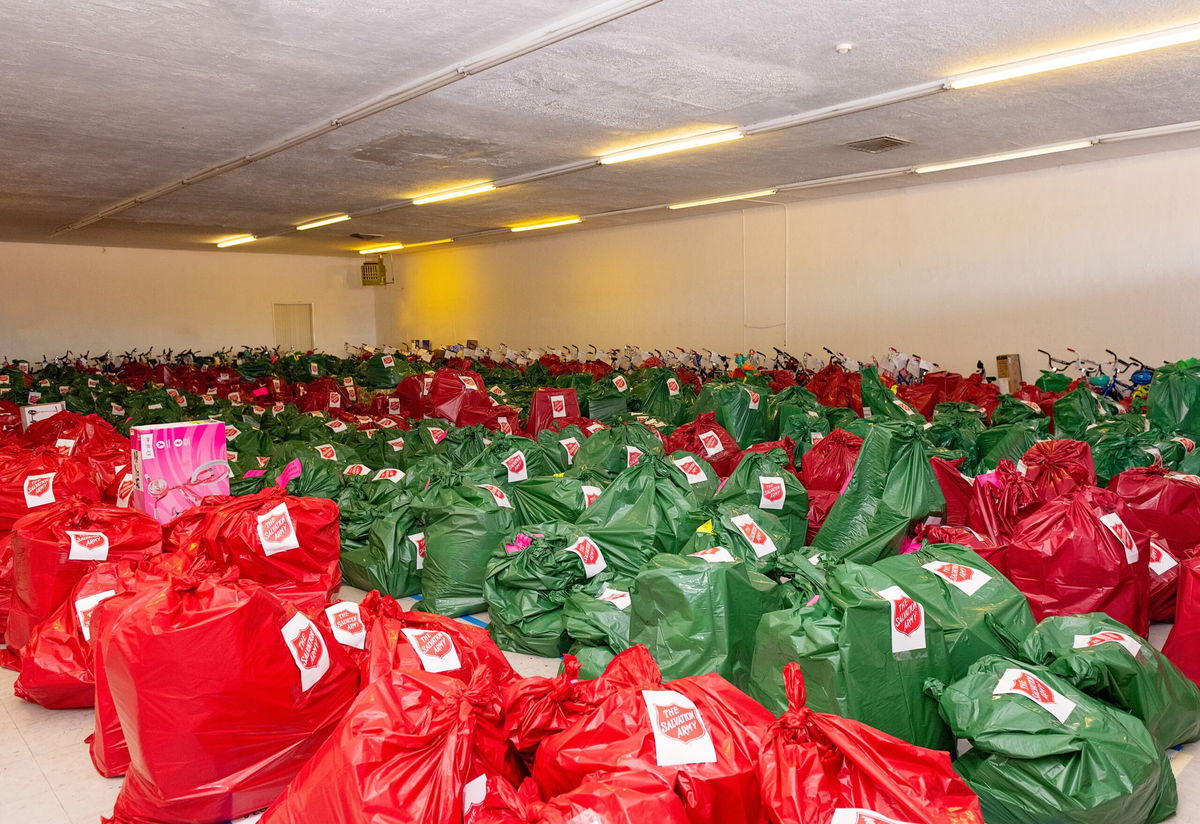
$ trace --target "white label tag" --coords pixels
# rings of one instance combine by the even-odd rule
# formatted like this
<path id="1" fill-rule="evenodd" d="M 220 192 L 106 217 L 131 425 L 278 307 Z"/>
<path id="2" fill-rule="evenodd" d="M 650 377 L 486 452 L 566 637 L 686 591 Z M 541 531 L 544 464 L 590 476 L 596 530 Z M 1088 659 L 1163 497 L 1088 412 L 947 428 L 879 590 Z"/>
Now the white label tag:
<path id="1" fill-rule="evenodd" d="M 552 395 L 550 397 L 551 409 L 553 418 L 563 418 L 567 417 L 567 408 L 565 395 Z"/>
<path id="2" fill-rule="evenodd" d="M 512 505 L 504 491 L 494 485 L 488 484 L 481 484 L 479 487 L 489 492 L 499 507 L 512 509 Z"/>
<path id="3" fill-rule="evenodd" d="M 925 616 L 923 607 L 911 598 L 897 585 L 879 591 L 879 595 L 889 602 L 891 614 L 892 653 L 915 651 L 926 648 Z"/>
<path id="4" fill-rule="evenodd" d="M 567 462 L 569 466 L 573 464 L 574 459 L 580 448 L 580 443 L 575 437 L 569 437 L 559 440 L 567 455 Z"/>
<path id="5" fill-rule="evenodd" d="M 77 442 L 75 439 L 63 438 L 57 438 L 55 445 L 60 454 L 66 457 L 70 457 L 73 453 Z"/>
<path id="6" fill-rule="evenodd" d="M 30 509 L 55 502 L 54 483 L 56 472 L 47 473 L 27 476 L 24 481 L 23 490 L 26 507 Z"/>
<path id="7" fill-rule="evenodd" d="M 1077 704 L 1056 691 L 1038 677 L 1027 671 L 1015 668 L 1007 668 L 993 691 L 993 695 L 1012 694 L 1023 696 L 1046 710 L 1061 723 L 1065 723 Z"/>
<path id="8" fill-rule="evenodd" d="M 518 450 L 502 461 L 507 470 L 508 474 L 508 479 L 509 483 L 523 481 L 528 478 L 528 468 L 525 455 L 522 451 Z"/>
<path id="9" fill-rule="evenodd" d="M 397 484 L 405 477 L 405 473 L 401 470 L 393 468 L 385 468 L 379 470 L 374 476 L 372 480 L 376 481 L 383 480 L 387 480 Z"/>
<path id="10" fill-rule="evenodd" d="M 1117 513 L 1110 513 L 1100 517 L 1100 520 L 1118 540 L 1121 544 L 1124 550 L 1127 562 L 1131 564 L 1138 562 L 1139 555 L 1135 540 L 1130 532 Z"/>
<path id="11" fill-rule="evenodd" d="M 134 489 L 134 481 L 132 473 L 126 471 L 119 481 L 115 504 L 118 507 L 129 508 L 132 495 Z"/>
<path id="12" fill-rule="evenodd" d="M 267 512 L 256 517 L 257 523 L 256 530 L 265 555 L 270 556 L 287 550 L 299 548 L 299 543 L 294 524 L 287 507 L 286 502 L 282 502 Z"/>
<path id="13" fill-rule="evenodd" d="M 403 628 L 402 631 L 426 671 L 433 673 L 443 672 L 460 669 L 461 663 L 456 648 L 450 635 L 444 631 Z"/>
<path id="14" fill-rule="evenodd" d="M 487 796 L 487 774 L 482 774 L 463 785 L 463 821 L 469 820 L 467 813 L 473 808 L 483 805 Z"/>
<path id="15" fill-rule="evenodd" d="M 369 474 L 370 468 L 362 464 L 350 464 L 343 470 L 343 474 L 354 476 L 363 476 Z"/>
<path id="16" fill-rule="evenodd" d="M 627 467 L 632 467 L 637 465 L 643 455 L 643 451 L 633 446 L 626 446 L 627 458 Z"/>
<path id="17" fill-rule="evenodd" d="M 1149 558 L 1149 568 L 1155 575 L 1160 577 L 1164 575 L 1170 570 L 1178 565 L 1177 559 L 1163 546 L 1156 541 L 1152 540 L 1149 543 L 1150 560 Z"/>
<path id="18" fill-rule="evenodd" d="M 361 650 L 365 648 L 367 629 L 362 619 L 359 604 L 348 601 L 342 601 L 327 607 L 325 611 L 332 633 L 337 641 L 345 646 Z"/>
<path id="19" fill-rule="evenodd" d="M 394 439 L 387 441 L 388 445 L 392 447 L 393 451 L 399 451 L 403 450 L 405 442 L 403 437 L 399 437 Z"/>
<path id="20" fill-rule="evenodd" d="M 824 436 L 818 432 L 814 431 L 810 433 L 810 441 L 811 445 L 815 446 L 822 441 Z"/>
<path id="21" fill-rule="evenodd" d="M 612 589 L 607 586 L 605 586 L 601 593 L 597 596 L 597 600 L 607 601 L 613 604 L 619 609 L 623 611 L 627 609 L 631 606 L 631 597 L 629 592 Z"/>
<path id="22" fill-rule="evenodd" d="M 436 427 L 430 427 L 427 429 L 432 440 L 435 445 L 439 444 L 444 440 L 447 435 L 447 430 Z"/>
<path id="23" fill-rule="evenodd" d="M 335 447 L 331 444 L 322 444 L 314 447 L 319 457 L 323 459 L 332 461 L 337 459 L 337 455 Z"/>
<path id="24" fill-rule="evenodd" d="M 759 509 L 782 510 L 786 502 L 786 488 L 783 477 L 759 476 L 760 494 Z"/>
<path id="25" fill-rule="evenodd" d="M 690 456 L 685 456 L 679 459 L 673 460 L 673 462 L 683 473 L 690 485 L 702 483 L 708 479 L 702 467 L 696 459 Z"/>
<path id="26" fill-rule="evenodd" d="M 582 485 L 581 488 L 584 495 L 585 508 L 589 507 L 600 497 L 602 490 L 598 487 L 587 485 Z"/>
<path id="27" fill-rule="evenodd" d="M 607 564 L 599 547 L 590 537 L 583 536 L 565 550 L 575 554 L 581 559 L 585 573 L 585 577 L 590 579 L 600 572 L 607 568 Z"/>
<path id="28" fill-rule="evenodd" d="M 669 396 L 676 396 L 680 394 L 680 386 L 678 380 L 672 377 L 667 379 L 666 384 L 668 390 Z"/>
<path id="29" fill-rule="evenodd" d="M 154 446 L 154 438 L 152 434 L 140 434 L 141 455 L 144 460 L 154 459 L 155 455 Z"/>
<path id="30" fill-rule="evenodd" d="M 381 358 L 382 365 L 386 368 L 392 368 L 395 364 L 395 359 L 390 355 L 383 355 Z"/>
<path id="31" fill-rule="evenodd" d="M 699 439 L 706 452 L 706 457 L 710 457 L 722 451 L 723 447 L 722 443 L 717 433 L 711 430 L 706 430 L 699 433 Z"/>
<path id="32" fill-rule="evenodd" d="M 423 532 L 419 532 L 407 535 L 407 540 L 411 542 L 414 546 L 416 555 L 415 570 L 423 570 L 426 555 L 426 539 Z"/>
<path id="33" fill-rule="evenodd" d="M 307 616 L 298 612 L 282 627 L 281 634 L 300 673 L 302 690 L 306 692 L 319 682 L 330 668 L 329 653 L 318 628 Z"/>
<path id="34" fill-rule="evenodd" d="M 69 537 L 70 545 L 68 560 L 91 561 L 106 561 L 110 548 L 109 539 L 104 533 L 97 531 L 77 531 L 67 530 L 65 534 Z"/>
<path id="35" fill-rule="evenodd" d="M 621 392 L 625 392 L 628 388 L 628 384 L 625 378 L 621 375 L 617 375 L 612 380 L 615 387 Z"/>
<path id="36" fill-rule="evenodd" d="M 1142 651 L 1142 646 L 1138 641 L 1126 634 L 1114 630 L 1110 630 L 1090 635 L 1074 635 L 1073 648 L 1078 649 L 1091 647 L 1106 643 L 1116 643 L 1126 650 L 1132 657 L 1137 658 Z"/>
<path id="37" fill-rule="evenodd" d="M 921 565 L 926 569 L 956 587 L 968 596 L 973 596 L 992 578 L 986 573 L 971 567 L 950 562 L 935 561 Z"/>
<path id="38" fill-rule="evenodd" d="M 719 546 L 715 546 L 710 548 L 693 553 L 689 556 L 700 558 L 710 563 L 734 563 L 738 561 L 725 547 Z"/>
<path id="39" fill-rule="evenodd" d="M 90 624 L 90 619 L 93 612 L 100 603 L 116 595 L 115 590 L 107 590 L 75 601 L 74 608 L 85 641 L 90 641 L 91 637 Z"/>
<path id="40" fill-rule="evenodd" d="M 866 808 L 837 808 L 829 820 L 828 824 L 913 824 L 908 822 L 886 816 Z"/>
<path id="41" fill-rule="evenodd" d="M 759 408 L 760 400 L 760 395 L 758 392 L 748 389 L 746 390 L 749 396 L 749 400 L 748 409 L 755 410 Z"/>
<path id="42" fill-rule="evenodd" d="M 713 742 L 700 713 L 693 702 L 681 693 L 671 690 L 642 690 L 642 696 L 646 705 L 649 723 L 654 737 L 656 748 L 656 761 L 659 766 L 671 766 L 691 764 L 714 763 L 717 759 Z"/>
<path id="43" fill-rule="evenodd" d="M 873 417 L 873 413 L 871 407 L 863 405 L 863 418 L 869 418 Z"/>
<path id="44" fill-rule="evenodd" d="M 325 425 L 335 433 L 340 433 L 346 431 L 348 428 L 347 424 L 340 420 L 329 420 Z"/>
<path id="45" fill-rule="evenodd" d="M 758 558 L 777 552 L 777 548 L 770 537 L 753 519 L 749 514 L 736 515 L 730 519 L 732 523 L 749 543 Z"/>
<path id="46" fill-rule="evenodd" d="M 478 386 L 473 377 L 466 375 L 459 375 L 458 377 L 463 386 L 468 390 L 478 391 Z"/>

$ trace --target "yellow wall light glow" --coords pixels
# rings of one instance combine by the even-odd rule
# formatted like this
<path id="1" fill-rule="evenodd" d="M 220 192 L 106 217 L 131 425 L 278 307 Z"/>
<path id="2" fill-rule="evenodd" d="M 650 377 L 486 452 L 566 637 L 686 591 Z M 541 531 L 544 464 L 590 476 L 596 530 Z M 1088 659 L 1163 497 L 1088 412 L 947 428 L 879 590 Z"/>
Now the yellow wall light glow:
<path id="1" fill-rule="evenodd" d="M 296 231 L 302 231 L 343 222 L 351 220 L 351 216 L 346 214 L 339 215 L 302 224 L 296 226 Z"/>
<path id="2" fill-rule="evenodd" d="M 359 250 L 358 253 L 362 255 L 379 253 L 400 250 L 406 247 L 403 244 L 397 243 L 385 245 Z"/>
<path id="3" fill-rule="evenodd" d="M 1040 147 L 935 164 L 915 167 L 914 171 L 919 174 L 935 172 L 1038 156 L 1091 147 L 1095 142 L 1091 139 Z"/>
<path id="4" fill-rule="evenodd" d="M 509 227 L 512 232 L 522 232 L 556 227 L 582 223 L 582 218 L 578 217 L 570 217 L 568 218 L 562 218 L 550 221 L 545 221 L 537 223 L 514 226 Z"/>
<path id="5" fill-rule="evenodd" d="M 471 187 L 450 191 L 429 194 L 412 198 L 413 205 L 422 205 L 444 201 L 492 191 L 497 188 L 492 182 Z"/>
<path id="6" fill-rule="evenodd" d="M 215 244 L 219 248 L 224 248 L 228 247 L 252 242 L 258 239 L 255 235 L 243 235 L 224 240 Z"/>
<path id="7" fill-rule="evenodd" d="M 742 194 L 732 195 L 679 203 L 669 205 L 668 208 L 673 210 L 690 208 L 727 202 L 749 199 L 757 197 L 764 197 L 777 194 L 777 189 L 768 189 Z"/>

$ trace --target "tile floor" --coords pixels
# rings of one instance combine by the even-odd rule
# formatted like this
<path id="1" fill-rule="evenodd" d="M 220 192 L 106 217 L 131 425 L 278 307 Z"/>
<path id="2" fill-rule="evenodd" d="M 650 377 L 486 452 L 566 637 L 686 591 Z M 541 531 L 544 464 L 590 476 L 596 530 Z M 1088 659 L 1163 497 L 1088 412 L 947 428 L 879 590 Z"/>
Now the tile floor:
<path id="1" fill-rule="evenodd" d="M 16 698 L 11 691 L 16 674 L 0 668 L 0 824 L 98 824 L 100 817 L 109 815 L 122 780 L 100 778 L 92 766 L 84 740 L 93 728 L 91 709 L 50 711 Z M 1194 754 L 1200 751 L 1200 742 L 1171 754 L 1179 785 L 1179 813 L 1171 820 L 1177 824 L 1200 824 L 1200 767 L 1192 763 Z M 559 661 L 508 653 L 515 668 L 523 675 L 548 675 L 557 672 Z M 1151 640 L 1159 647 L 1165 639 L 1168 625 L 1152 627 Z M 341 592 L 344 598 L 358 600 L 363 593 L 347 587 Z"/>

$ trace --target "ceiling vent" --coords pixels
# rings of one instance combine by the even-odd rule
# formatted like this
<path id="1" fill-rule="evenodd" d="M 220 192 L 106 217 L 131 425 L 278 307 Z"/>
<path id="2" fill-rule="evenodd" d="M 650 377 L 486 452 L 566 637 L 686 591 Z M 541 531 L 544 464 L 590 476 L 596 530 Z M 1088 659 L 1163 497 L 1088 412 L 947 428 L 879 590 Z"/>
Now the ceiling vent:
<path id="1" fill-rule="evenodd" d="M 385 237 L 381 234 L 365 233 L 353 233 L 349 236 L 355 238 L 362 240 L 375 240 Z"/>
<path id="2" fill-rule="evenodd" d="M 857 151 L 873 154 L 878 154 L 893 150 L 910 144 L 910 142 L 894 136 L 887 135 L 851 142 L 844 144 L 847 148 Z"/>

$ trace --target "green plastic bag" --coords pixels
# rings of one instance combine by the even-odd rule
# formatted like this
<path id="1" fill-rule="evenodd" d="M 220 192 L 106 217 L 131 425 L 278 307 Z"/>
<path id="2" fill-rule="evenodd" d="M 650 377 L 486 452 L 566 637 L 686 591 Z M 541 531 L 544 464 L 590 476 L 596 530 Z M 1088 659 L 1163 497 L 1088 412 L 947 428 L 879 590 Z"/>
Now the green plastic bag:
<path id="1" fill-rule="evenodd" d="M 563 606 L 563 627 L 573 642 L 568 650 L 580 663 L 580 679 L 591 679 L 600 676 L 614 657 L 630 647 L 629 634 L 631 598 L 628 583 L 612 581 L 606 584 L 598 594 L 574 593 L 567 598 Z"/>
<path id="2" fill-rule="evenodd" d="M 1000 425 L 1028 421 L 1044 420 L 1045 416 L 1038 404 L 1006 394 L 1001 396 L 996 407 L 992 413 L 991 420 L 993 425 Z"/>
<path id="3" fill-rule="evenodd" d="M 454 617 L 479 612 L 486 606 L 483 590 L 486 567 L 492 555 L 515 531 L 515 509 L 506 491 L 490 482 L 490 474 L 476 470 L 452 470 L 437 478 L 429 488 L 415 494 L 412 505 L 425 524 L 426 554 L 422 578 L 424 599 L 414 608 Z"/>
<path id="4" fill-rule="evenodd" d="M 579 397 L 581 408 L 586 417 L 609 424 L 616 423 L 619 418 L 629 413 L 630 384 L 627 377 L 617 372 L 613 372 L 588 387 Z"/>
<path id="5" fill-rule="evenodd" d="M 791 403 L 778 405 L 777 428 L 773 436 L 778 439 L 790 438 L 794 445 L 794 459 L 798 468 L 803 455 L 831 431 L 828 419 L 816 409 Z"/>
<path id="6" fill-rule="evenodd" d="M 500 649 L 545 657 L 558 657 L 570 647 L 570 639 L 564 628 L 562 611 L 566 599 L 575 594 L 597 595 L 612 576 L 599 543 L 573 525 L 558 522 L 534 525 L 516 535 L 517 542 L 497 548 L 488 563 L 484 583 L 484 594 L 490 618 L 489 633 Z"/>
<path id="7" fill-rule="evenodd" d="M 1108 409 L 1085 382 L 1053 403 L 1054 430 L 1056 437 L 1082 440 L 1089 426 L 1096 423 L 1109 414 Z"/>
<path id="8" fill-rule="evenodd" d="M 1113 428 L 1105 429 L 1099 426 L 1085 433 L 1084 438 L 1091 447 L 1098 485 L 1106 486 L 1111 478 L 1130 468 L 1151 466 L 1157 462 L 1171 469 L 1180 465 L 1186 453 L 1182 444 L 1163 437 L 1154 431 L 1126 434 Z"/>
<path id="9" fill-rule="evenodd" d="M 715 412 L 717 422 L 732 435 L 742 449 L 766 439 L 768 420 L 767 398 L 769 391 L 739 383 L 713 380 L 706 384 L 702 389 L 693 408 L 693 417 L 708 412 Z"/>
<path id="10" fill-rule="evenodd" d="M 789 544 L 803 545 L 807 531 L 808 496 L 801 482 L 785 468 L 789 457 L 783 449 L 773 449 L 766 453 L 746 453 L 714 498 L 715 503 L 748 504 L 769 512 L 778 519 L 790 536 Z"/>
<path id="11" fill-rule="evenodd" d="M 1141 721 L 1089 696 L 1046 668 L 998 656 L 986 656 L 971 667 L 967 676 L 947 686 L 932 681 L 928 688 L 955 734 L 974 745 L 954 763 L 956 769 L 978 795 L 987 824 L 1139 824 L 1162 821 L 1175 811 L 1177 797 L 1175 781 L 1168 761 Z"/>
<path id="12" fill-rule="evenodd" d="M 651 455 L 662 457 L 665 453 L 662 441 L 656 433 L 642 423 L 617 424 L 611 428 L 599 430 L 582 442 L 575 456 L 571 472 L 576 475 L 590 471 L 600 472 L 609 477 L 614 477 L 634 465 L 645 456 Z"/>
<path id="13" fill-rule="evenodd" d="M 672 426 L 678 426 L 691 418 L 691 408 L 696 396 L 694 389 L 689 385 L 681 382 L 672 370 L 665 368 L 653 368 L 640 371 L 634 378 L 632 396 L 636 400 L 639 411 Z"/>
<path id="14" fill-rule="evenodd" d="M 847 487 L 831 508 L 813 542 L 813 548 L 832 561 L 853 560 L 862 563 L 871 563 L 896 551 L 914 523 L 944 511 L 945 501 L 929 463 L 930 454 L 917 426 L 903 423 L 895 426 L 873 426 L 867 433 Z"/>
<path id="15" fill-rule="evenodd" d="M 413 366 L 404 358 L 383 353 L 375 353 L 366 363 L 364 371 L 364 379 L 366 386 L 372 389 L 394 389 L 404 377 L 415 373 Z"/>
<path id="16" fill-rule="evenodd" d="M 408 505 L 410 499 L 402 483 L 403 475 L 394 481 L 387 478 L 376 479 L 376 472 L 365 475 L 348 475 L 343 478 L 343 484 L 336 499 L 340 513 L 340 525 L 341 547 L 344 554 L 348 550 L 365 548 L 372 523 L 395 508 Z"/>
<path id="17" fill-rule="evenodd" d="M 727 502 L 710 504 L 697 510 L 692 514 L 692 519 L 702 521 L 681 553 L 689 555 L 718 549 L 741 561 L 751 568 L 764 574 L 774 573 L 779 558 L 791 550 L 792 535 L 776 516 L 751 504 Z"/>
<path id="18" fill-rule="evenodd" d="M 632 604 L 629 627 L 629 643 L 646 645 L 661 669 L 664 679 L 674 679 L 716 672 L 744 690 L 748 682 L 755 634 L 762 612 L 762 604 L 775 584 L 740 561 L 691 556 L 661 555 L 655 557 L 638 573 L 631 590 Z"/>
<path id="19" fill-rule="evenodd" d="M 1016 423 L 994 426 L 979 434 L 976 440 L 974 458 L 969 467 L 963 467 L 967 474 L 975 475 L 994 470 L 1001 460 L 1008 459 L 1017 462 L 1041 436 L 1035 421 L 1025 421 Z"/>
<path id="20" fill-rule="evenodd" d="M 580 528 L 600 542 L 608 562 L 618 577 L 632 578 L 651 557 L 661 553 L 674 554 L 680 551 L 700 523 L 693 512 L 710 500 L 717 484 L 716 474 L 703 460 L 688 453 L 675 453 L 668 460 L 652 455 L 643 456 L 638 464 L 619 475 L 586 510 L 577 521 Z"/>
<path id="21" fill-rule="evenodd" d="M 1192 358 L 1164 365 L 1155 370 L 1147 400 L 1146 413 L 1152 424 L 1163 431 L 1186 435 L 1194 440 L 1200 439 L 1200 361 Z"/>
<path id="22" fill-rule="evenodd" d="M 594 501 L 603 490 L 603 482 L 588 483 L 579 478 L 550 476 L 541 478 L 532 478 L 526 481 L 508 486 L 507 490 L 515 506 L 517 523 L 522 526 L 552 521 L 576 522 L 587 508 L 589 501 Z"/>
<path id="23" fill-rule="evenodd" d="M 397 598 L 419 594 L 422 587 L 421 579 L 425 556 L 425 535 L 417 513 L 410 506 L 400 506 L 383 512 L 370 523 L 365 544 L 349 549 L 342 547 L 341 566 L 345 580 L 352 585 L 368 591 L 374 589 Z"/>
<path id="24" fill-rule="evenodd" d="M 978 436 L 986 430 L 985 411 L 980 407 L 967 403 L 943 403 L 936 406 L 931 424 L 924 427 L 924 435 L 927 441 L 937 447 L 961 452 L 965 454 L 973 454 Z"/>
<path id="25" fill-rule="evenodd" d="M 1035 381 L 1035 386 L 1045 392 L 1059 393 L 1063 392 L 1067 389 L 1071 382 L 1070 378 L 1063 373 L 1046 370 L 1042 370 L 1040 375 Z"/>
<path id="26" fill-rule="evenodd" d="M 537 441 L 528 438 L 492 432 L 489 444 L 477 455 L 466 462 L 463 468 L 477 468 L 490 473 L 493 484 L 518 485 L 532 478 L 544 477 L 554 474 L 554 467 Z"/>
<path id="27" fill-rule="evenodd" d="M 875 367 L 867 367 L 861 370 L 861 388 L 864 419 L 888 419 L 912 422 L 922 426 L 925 422 L 924 417 L 901 399 L 882 383 Z"/>
<path id="28" fill-rule="evenodd" d="M 565 427 L 560 431 L 545 429 L 538 433 L 537 440 L 543 454 L 551 466 L 554 473 L 562 473 L 571 469 L 576 455 L 582 447 L 587 437 L 579 427 L 573 424 Z"/>
<path id="29" fill-rule="evenodd" d="M 1025 639 L 1021 652 L 1029 660 L 1046 666 L 1084 692 L 1132 715 L 1144 723 L 1161 750 L 1200 739 L 1200 689 L 1152 645 L 1132 632 L 1128 627 L 1102 613 L 1083 615 L 1046 617 Z"/>
<path id="30" fill-rule="evenodd" d="M 971 549 L 953 544 L 927 544 L 916 552 L 882 559 L 874 567 L 886 574 L 926 609 L 930 618 L 942 628 L 948 650 L 953 678 L 961 677 L 976 660 L 988 654 L 1011 654 L 1010 638 L 1023 639 L 1033 631 L 1035 623 L 1026 597 L 998 571 Z"/>
<path id="31" fill-rule="evenodd" d="M 951 750 L 955 740 L 924 692 L 926 678 L 946 678 L 952 670 L 947 645 L 941 626 L 928 615 L 924 607 L 881 569 L 849 563 L 835 569 L 825 584 L 825 591 L 815 604 L 764 614 L 757 631 L 749 694 L 773 712 L 780 713 L 788 705 L 782 674 L 785 663 L 797 660 L 803 673 L 811 709 L 858 720 L 917 745 L 934 749 Z"/>

